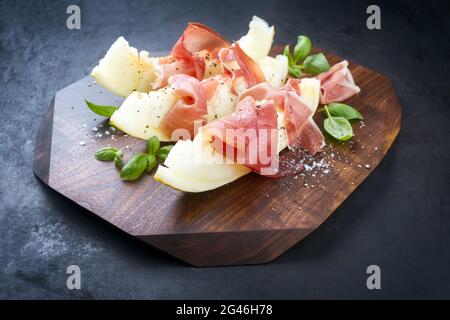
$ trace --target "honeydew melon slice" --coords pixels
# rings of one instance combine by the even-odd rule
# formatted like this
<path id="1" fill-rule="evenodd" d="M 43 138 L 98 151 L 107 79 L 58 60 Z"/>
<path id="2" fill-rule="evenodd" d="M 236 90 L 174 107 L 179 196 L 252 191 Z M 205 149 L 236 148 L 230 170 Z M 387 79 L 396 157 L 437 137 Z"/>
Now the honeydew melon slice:
<path id="1" fill-rule="evenodd" d="M 249 29 L 248 33 L 241 38 L 238 42 L 243 51 L 251 58 L 256 61 L 262 59 L 268 55 L 272 45 L 275 32 L 274 26 L 269 26 L 266 21 L 254 15 L 249 25 Z"/>
<path id="2" fill-rule="evenodd" d="M 279 88 L 285 84 L 288 74 L 288 60 L 286 56 L 282 55 L 277 55 L 274 59 L 274 57 L 267 56 L 261 59 L 257 62 L 259 66 L 263 72 L 265 76 L 266 81 L 275 87 Z"/>
<path id="3" fill-rule="evenodd" d="M 308 106 L 315 112 L 316 111 L 319 104 L 320 98 L 320 80 L 318 80 L 314 78 L 305 78 L 301 80 L 300 85 L 301 98 L 302 98 L 306 101 Z"/>
<path id="4" fill-rule="evenodd" d="M 182 141 L 178 141 L 172 149 L 164 163 L 165 166 L 160 165 L 154 177 L 154 179 L 181 191 L 192 192 L 201 192 L 215 189 L 233 181 L 249 173 L 251 170 L 245 166 L 240 164 L 228 163 L 221 155 L 216 153 L 209 144 L 202 146 L 201 136 L 197 135 L 194 141 L 188 140 Z"/>
<path id="5" fill-rule="evenodd" d="M 137 49 L 129 46 L 129 44 L 124 37 L 119 37 L 112 45 L 104 57 L 100 60 L 98 65 L 92 70 L 91 75 L 97 82 L 108 90 L 120 96 L 126 97 L 135 90 L 145 92 L 150 91 L 150 83 L 155 77 L 154 71 L 152 66 L 151 59 L 147 51 L 142 51 L 138 53 Z"/>
<path id="6" fill-rule="evenodd" d="M 154 120 L 155 110 L 155 105 L 152 100 L 152 97 L 145 93 L 137 92 L 133 92 L 123 103 L 121 107 L 111 116 L 110 121 L 112 124 L 120 130 L 132 136 L 146 140 L 153 136 L 157 136 L 160 141 L 170 141 L 170 137 L 167 137 L 161 130 L 150 125 Z M 160 112 L 161 108 L 156 111 Z"/>

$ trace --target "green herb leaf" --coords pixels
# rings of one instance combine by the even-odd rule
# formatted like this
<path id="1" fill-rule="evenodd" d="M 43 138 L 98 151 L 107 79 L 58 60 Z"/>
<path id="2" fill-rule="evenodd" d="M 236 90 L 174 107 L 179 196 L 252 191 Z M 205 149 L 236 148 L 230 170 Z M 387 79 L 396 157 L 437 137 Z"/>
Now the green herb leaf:
<path id="1" fill-rule="evenodd" d="M 327 105 L 329 112 L 332 116 L 345 118 L 348 120 L 360 120 L 364 119 L 362 115 L 354 108 L 348 105 L 340 103 L 332 103 Z"/>
<path id="2" fill-rule="evenodd" d="M 295 63 L 297 63 L 301 61 L 306 58 L 309 54 L 311 50 L 312 46 L 312 42 L 307 36 L 299 35 L 297 43 L 294 49 L 294 53 Z"/>
<path id="3" fill-rule="evenodd" d="M 353 135 L 353 131 L 350 122 L 346 119 L 342 117 L 335 117 L 331 116 L 327 106 L 325 106 L 325 110 L 328 116 L 324 121 L 324 129 L 334 138 L 340 141 L 345 141 L 351 139 Z"/>
<path id="4" fill-rule="evenodd" d="M 115 155 L 114 160 L 114 161 L 116 168 L 121 168 L 122 166 L 123 153 L 119 150 L 118 150 Z"/>
<path id="5" fill-rule="evenodd" d="M 157 136 L 153 136 L 148 140 L 147 145 L 147 150 L 148 154 L 155 155 L 156 155 L 158 151 L 160 148 L 160 142 Z"/>
<path id="6" fill-rule="evenodd" d="M 329 70 L 330 66 L 327 60 L 327 59 L 323 53 L 319 53 L 317 54 L 308 56 L 304 61 L 303 66 L 303 72 L 313 75 L 316 75 Z"/>
<path id="7" fill-rule="evenodd" d="M 138 179 L 141 175 L 147 168 L 148 164 L 148 155 L 145 153 L 139 153 L 135 155 L 125 164 L 125 165 L 122 169 L 120 175 L 121 179 L 123 180 L 130 181 Z"/>
<path id="8" fill-rule="evenodd" d="M 149 174 L 152 170 L 153 170 L 156 165 L 157 161 L 156 156 L 153 154 L 148 154 L 148 164 L 147 169 L 146 169 Z"/>
<path id="9" fill-rule="evenodd" d="M 164 162 L 170 152 L 173 146 L 174 145 L 168 145 L 161 148 L 160 149 L 158 153 L 158 157 Z"/>
<path id="10" fill-rule="evenodd" d="M 118 108 L 114 106 L 107 106 L 97 105 L 93 103 L 92 103 L 85 99 L 85 101 L 88 107 L 95 113 L 101 116 L 103 116 L 109 118 L 110 118 L 115 111 L 119 109 Z"/>
<path id="11" fill-rule="evenodd" d="M 100 149 L 95 153 L 95 157 L 97 160 L 104 161 L 110 161 L 114 160 L 115 156 L 118 151 L 116 148 L 112 147 L 105 147 L 101 149 Z"/>
<path id="12" fill-rule="evenodd" d="M 295 62 L 291 54 L 289 49 L 289 45 L 286 45 L 284 49 L 283 54 L 284 55 L 288 58 L 288 64 L 289 66 L 294 65 L 295 65 Z"/>
<path id="13" fill-rule="evenodd" d="M 340 117 L 333 117 L 329 118 L 324 119 L 324 127 L 327 132 L 334 138 L 340 141 L 346 141 L 352 138 L 353 134 L 353 131 L 351 125 L 347 119 Z"/>
<path id="14" fill-rule="evenodd" d="M 302 72 L 299 66 L 295 65 L 291 66 L 288 66 L 289 73 L 294 76 L 294 77 L 299 78 L 302 76 Z"/>

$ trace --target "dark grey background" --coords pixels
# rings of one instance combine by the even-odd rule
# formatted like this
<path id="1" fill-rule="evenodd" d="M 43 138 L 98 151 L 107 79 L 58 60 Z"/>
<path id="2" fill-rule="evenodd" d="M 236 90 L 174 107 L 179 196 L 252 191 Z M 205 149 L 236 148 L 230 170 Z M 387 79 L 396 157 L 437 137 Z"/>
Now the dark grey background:
<path id="1" fill-rule="evenodd" d="M 449 160 L 450 123 L 449 52 L 450 11 L 445 1 L 374 1 L 382 8 L 382 30 L 370 31 L 365 27 L 367 2 L 363 1 L 185 1 L 2 1 L 0 9 L 0 298 L 7 298 L 371 298 L 450 298 L 450 273 Z M 122 34 L 134 47 L 149 49 L 153 54 L 170 49 L 188 20 L 204 22 L 231 40 L 244 34 L 253 13 L 276 25 L 276 43 L 293 42 L 299 33 L 307 34 L 321 47 L 385 74 L 392 79 L 403 107 L 403 121 L 400 136 L 381 165 L 345 203 L 316 232 L 268 265 L 218 268 L 194 268 L 122 234 L 47 188 L 34 177 L 31 169 L 35 135 L 43 115 L 56 91 L 87 75 L 115 39 Z M 78 31 L 67 31 L 65 24 L 67 5 L 79 3 L 82 11 L 82 28 Z M 69 291 L 66 287 L 66 266 L 77 263 L 82 269 L 82 291 Z M 366 266 L 376 264 L 382 268 L 382 291 L 369 291 L 366 287 Z"/>

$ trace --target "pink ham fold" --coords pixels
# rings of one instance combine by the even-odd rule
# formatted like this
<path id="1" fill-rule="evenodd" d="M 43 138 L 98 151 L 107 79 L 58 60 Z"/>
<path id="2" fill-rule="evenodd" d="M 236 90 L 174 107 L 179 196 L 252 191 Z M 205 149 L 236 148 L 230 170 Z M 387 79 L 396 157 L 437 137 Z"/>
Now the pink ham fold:
<path id="1" fill-rule="evenodd" d="M 191 59 L 192 55 L 203 50 L 209 51 L 216 58 L 221 48 L 227 47 L 231 46 L 229 42 L 215 31 L 200 23 L 194 23 L 190 22 L 182 35 L 172 49 L 171 55 L 177 58 L 184 59 Z"/>
<path id="2" fill-rule="evenodd" d="M 167 86 L 169 78 L 174 75 L 178 74 L 182 74 L 186 75 L 195 76 L 196 72 L 194 66 L 190 61 L 182 59 L 177 59 L 172 56 L 157 58 L 153 64 L 154 71 L 156 75 L 156 80 L 152 84 L 153 89 L 161 88 Z"/>
<path id="3" fill-rule="evenodd" d="M 167 85 L 167 80 L 172 76 L 178 74 L 182 74 L 194 76 L 201 81 L 205 74 L 205 55 L 199 55 L 203 51 L 208 52 L 212 59 L 217 59 L 219 50 L 230 45 L 228 41 L 211 29 L 204 25 L 199 23 L 189 23 L 187 27 L 172 49 L 169 56 L 156 59 L 153 64 L 157 78 L 152 85 L 153 89 L 161 88 Z"/>
<path id="4" fill-rule="evenodd" d="M 265 77 L 264 74 L 256 62 L 247 55 L 240 47 L 238 43 L 234 43 L 231 47 L 221 49 L 219 53 L 219 58 L 225 68 L 225 74 L 232 78 L 233 86 L 233 90 L 237 95 L 241 91 L 238 86 L 238 81 L 243 79 L 245 82 L 245 88 L 251 88 L 257 84 L 265 81 Z"/>
<path id="5" fill-rule="evenodd" d="M 264 175 L 270 175 L 276 173 L 273 168 L 274 160 L 276 160 L 278 139 L 277 122 L 277 115 L 275 105 L 270 101 L 257 103 L 253 97 L 249 96 L 242 99 L 238 104 L 234 113 L 222 119 L 209 123 L 201 129 L 203 133 L 210 142 L 215 150 L 234 162 L 244 164 L 255 172 Z"/>
<path id="6" fill-rule="evenodd" d="M 331 67 L 329 71 L 320 74 L 315 77 L 321 81 L 321 103 L 326 104 L 336 102 L 341 102 L 353 96 L 361 91 L 359 87 L 355 83 L 351 73 L 348 67 L 348 61 L 344 60 L 343 61 Z"/>
<path id="7" fill-rule="evenodd" d="M 268 100 L 273 101 L 278 108 L 284 110 L 289 147 L 299 147 L 307 151 L 311 154 L 314 154 L 321 150 L 324 144 L 324 138 L 320 130 L 312 118 L 315 112 L 315 108 L 308 105 L 301 95 L 299 84 L 300 80 L 294 79 L 290 79 L 284 87 L 280 89 L 275 88 L 267 83 L 261 83 L 247 90 L 240 95 L 240 99 L 251 96 L 258 101 Z"/>
<path id="8" fill-rule="evenodd" d="M 174 134 L 177 136 L 183 136 L 187 138 L 190 138 L 194 136 L 194 126 L 196 121 L 199 121 L 199 126 L 205 122 L 205 117 L 207 114 L 207 108 L 205 91 L 200 81 L 193 77 L 179 74 L 169 78 L 168 83 L 175 91 L 175 93 L 179 98 L 175 105 L 169 110 L 161 121 L 160 128 L 167 136 L 171 137 L 175 130 L 179 129 L 184 130 Z M 186 136 L 188 132 L 190 136 Z"/>
<path id="9" fill-rule="evenodd" d="M 314 111 L 296 94 L 292 92 L 287 92 L 287 94 L 284 105 L 285 119 L 289 145 L 291 147 L 299 147 L 307 151 L 313 155 L 320 151 L 324 144 L 324 138 L 320 130 L 313 119 Z"/>
<path id="10" fill-rule="evenodd" d="M 315 111 L 314 106 L 309 106 L 293 87 L 300 88 L 296 83 L 292 82 L 280 90 L 267 83 L 261 83 L 243 92 L 239 97 L 239 101 L 234 113 L 222 119 L 210 123 L 200 129 L 216 151 L 238 163 L 244 164 L 258 174 L 269 176 L 276 176 L 278 169 L 277 149 L 278 141 L 277 109 L 284 110 L 289 147 L 293 148 L 298 147 L 312 154 L 320 151 L 324 144 L 324 137 L 312 118 Z M 245 144 L 239 143 L 237 137 L 245 137 Z M 248 134 L 254 131 L 254 135 Z"/>

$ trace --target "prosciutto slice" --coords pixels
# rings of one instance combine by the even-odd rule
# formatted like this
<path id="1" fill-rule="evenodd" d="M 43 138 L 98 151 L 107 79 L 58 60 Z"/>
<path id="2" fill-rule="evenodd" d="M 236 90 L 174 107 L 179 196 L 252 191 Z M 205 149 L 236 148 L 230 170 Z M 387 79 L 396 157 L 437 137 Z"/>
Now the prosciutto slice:
<path id="1" fill-rule="evenodd" d="M 350 98 L 361 91 L 359 87 L 355 83 L 352 75 L 348 67 L 348 61 L 344 60 L 339 63 L 334 65 L 329 71 L 322 73 L 316 76 L 316 80 L 317 79 L 321 81 L 321 98 L 320 100 L 322 104 L 326 104 L 336 102 L 340 102 Z"/>
<path id="2" fill-rule="evenodd" d="M 170 56 L 154 59 L 153 64 L 156 75 L 156 79 L 152 84 L 153 89 L 161 88 L 167 85 L 167 80 L 172 76 L 176 74 L 182 74 L 194 76 L 201 81 L 205 75 L 211 75 L 218 68 L 210 67 L 218 65 L 218 53 L 220 49 L 230 46 L 229 42 L 217 33 L 203 24 L 197 23 L 189 23 L 187 27 L 172 49 Z"/>
<path id="3" fill-rule="evenodd" d="M 161 122 L 160 127 L 163 133 L 175 140 L 173 136 L 189 138 L 194 136 L 194 129 L 197 121 L 200 127 L 205 122 L 205 118 L 207 114 L 207 108 L 205 91 L 200 81 L 193 77 L 180 74 L 169 78 L 168 83 L 173 88 L 175 93 L 179 98 L 175 104 L 164 116 Z M 176 133 L 175 130 L 181 130 Z"/>
<path id="4" fill-rule="evenodd" d="M 257 100 L 269 100 L 274 102 L 275 106 L 284 112 L 285 118 L 285 123 L 289 147 L 299 147 L 305 150 L 311 154 L 314 154 L 321 150 L 324 144 L 324 138 L 320 130 L 312 118 L 315 112 L 315 106 L 310 105 L 306 100 L 302 98 L 299 84 L 301 80 L 296 80 L 292 79 L 281 89 L 277 89 L 267 83 L 262 83 L 247 90 L 241 94 L 240 99 L 244 98 L 248 96 L 252 96 Z"/>
<path id="5" fill-rule="evenodd" d="M 252 87 L 259 83 L 266 81 L 264 74 L 256 62 L 249 57 L 240 47 L 238 43 L 234 43 L 231 47 L 221 49 L 219 53 L 219 58 L 225 68 L 224 73 L 232 78 L 233 86 L 233 91 L 237 94 L 248 88 Z"/>
<path id="6" fill-rule="evenodd" d="M 239 102 L 234 113 L 220 120 L 209 123 L 201 129 L 205 139 L 210 142 L 215 151 L 236 163 L 244 164 L 251 169 L 256 172 L 263 175 L 271 175 L 276 173 L 274 162 L 276 161 L 278 132 L 277 127 L 277 115 L 275 106 L 273 102 L 267 101 L 259 103 L 251 96 L 247 96 Z"/>
<path id="7" fill-rule="evenodd" d="M 168 84 L 168 80 L 172 75 L 181 74 L 195 76 L 196 72 L 194 66 L 190 61 L 181 59 L 177 59 L 172 56 L 157 58 L 153 60 L 153 66 L 156 78 L 152 83 L 152 89 L 158 89 L 164 87 Z"/>
<path id="8" fill-rule="evenodd" d="M 243 164 L 262 175 L 271 176 L 276 176 L 279 166 L 277 155 L 279 125 L 277 118 L 277 109 L 284 113 L 289 148 L 300 148 L 312 154 L 320 151 L 324 144 L 324 137 L 312 118 L 315 111 L 315 106 L 310 106 L 307 101 L 299 95 L 300 86 L 293 82 L 279 90 L 267 83 L 260 83 L 242 93 L 239 97 L 239 101 L 234 113 L 222 119 L 209 123 L 201 129 L 207 141 L 211 143 L 214 149 L 235 162 Z M 295 84 L 296 90 L 292 89 Z"/>
<path id="9" fill-rule="evenodd" d="M 189 23 L 187 27 L 173 48 L 172 47 L 171 55 L 177 58 L 186 59 L 190 59 L 194 53 L 206 50 L 210 52 L 216 57 L 221 48 L 229 47 L 230 43 L 224 38 L 216 32 L 204 25 L 199 23 Z"/>

